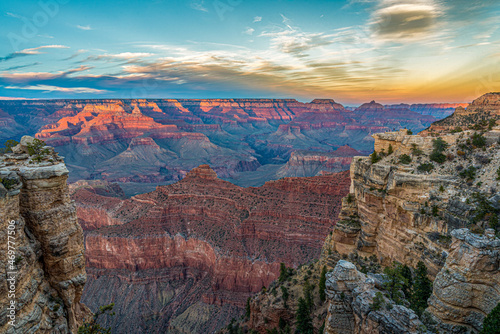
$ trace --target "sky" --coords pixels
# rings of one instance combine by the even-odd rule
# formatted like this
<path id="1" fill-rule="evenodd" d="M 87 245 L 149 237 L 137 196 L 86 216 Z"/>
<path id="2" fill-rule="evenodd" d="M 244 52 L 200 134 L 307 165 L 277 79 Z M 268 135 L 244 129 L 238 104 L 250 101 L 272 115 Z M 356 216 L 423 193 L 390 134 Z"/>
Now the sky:
<path id="1" fill-rule="evenodd" d="M 265 0 L 129 0 L 125 1 L 57 0 L 2 1 L 0 7 L 0 98 L 295 98 L 301 101 L 308 101 L 314 98 L 332 98 L 344 104 L 359 104 L 373 99 L 382 103 L 453 102 L 469 102 L 486 92 L 500 91 L 500 0 L 354 0 L 334 1 Z"/>

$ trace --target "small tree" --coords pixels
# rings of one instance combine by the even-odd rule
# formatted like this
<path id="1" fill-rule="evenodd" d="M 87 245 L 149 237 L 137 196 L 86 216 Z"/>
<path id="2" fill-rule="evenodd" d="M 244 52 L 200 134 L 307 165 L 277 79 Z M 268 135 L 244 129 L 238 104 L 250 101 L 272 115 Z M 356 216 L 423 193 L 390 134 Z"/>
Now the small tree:
<path id="1" fill-rule="evenodd" d="M 310 315 L 310 311 L 306 301 L 304 298 L 300 297 L 298 301 L 298 307 L 296 315 L 296 323 L 298 332 L 302 334 L 312 334 L 314 333 L 314 329 L 312 324 L 312 320 Z"/>
<path id="2" fill-rule="evenodd" d="M 19 144 L 17 141 L 13 140 L 7 140 L 4 145 L 5 147 L 1 149 L 0 150 L 0 154 L 11 153 L 13 152 L 11 148 Z"/>
<path id="3" fill-rule="evenodd" d="M 404 154 L 399 157 L 399 159 L 400 163 L 404 164 L 408 164 L 411 163 L 412 160 L 410 156 L 406 154 Z"/>
<path id="4" fill-rule="evenodd" d="M 308 280 L 306 280 L 303 286 L 303 292 L 305 300 L 307 304 L 309 310 L 311 310 L 314 304 L 313 295 L 312 293 L 314 286 L 311 285 Z"/>
<path id="5" fill-rule="evenodd" d="M 385 304 L 385 300 L 383 294 L 380 292 L 376 292 L 376 294 L 371 304 L 370 305 L 370 309 L 374 311 L 377 311 L 381 309 Z"/>
<path id="6" fill-rule="evenodd" d="M 286 265 L 284 263 L 280 263 L 280 274 L 278 279 L 280 283 L 281 282 L 285 281 L 288 277 L 288 271 Z"/>
<path id="7" fill-rule="evenodd" d="M 485 319 L 483 323 L 483 328 L 480 334 L 500 334 L 500 303 L 498 303 L 496 307 L 491 311 Z"/>
<path id="8" fill-rule="evenodd" d="M 376 163 L 381 160 L 381 156 L 380 158 L 376 151 L 375 151 L 370 155 L 371 161 L 372 164 Z"/>
<path id="9" fill-rule="evenodd" d="M 32 155 L 32 160 L 39 162 L 42 160 L 43 155 L 48 154 L 51 152 L 47 149 L 43 149 L 44 146 L 46 146 L 45 142 L 35 138 L 32 143 L 28 143 L 27 146 L 28 152 L 31 157 Z"/>
<path id="10" fill-rule="evenodd" d="M 389 297 L 398 304 L 400 304 L 402 300 L 403 296 L 402 288 L 403 288 L 405 281 L 404 277 L 402 275 L 402 268 L 401 264 L 395 263 L 393 265 L 384 269 L 384 272 L 386 280 L 383 285 L 387 292 Z"/>
<path id="11" fill-rule="evenodd" d="M 432 293 L 432 283 L 427 275 L 427 268 L 424 263 L 421 261 L 417 263 L 417 268 L 415 272 L 415 281 L 412 290 L 410 303 L 410 307 L 420 316 L 427 307 L 428 303 L 428 300 Z"/>
<path id="12" fill-rule="evenodd" d="M 323 266 L 320 276 L 319 285 L 319 293 L 321 302 L 325 302 L 326 298 L 326 292 L 325 294 L 326 284 L 326 276 L 327 270 L 326 266 Z"/>
<path id="13" fill-rule="evenodd" d="M 249 319 L 251 314 L 250 301 L 251 298 L 250 297 L 248 298 L 247 299 L 245 311 L 245 315 L 246 319 Z"/>
<path id="14" fill-rule="evenodd" d="M 285 286 L 281 286 L 282 295 L 283 299 L 283 304 L 285 308 L 288 308 L 287 302 L 289 298 L 289 294 L 288 290 Z"/>
<path id="15" fill-rule="evenodd" d="M 388 151 L 388 155 L 390 155 L 394 152 L 392 144 L 389 144 Z"/>
<path id="16" fill-rule="evenodd" d="M 413 285 L 413 279 L 411 270 L 406 264 L 402 266 L 401 270 L 401 274 L 404 279 L 402 290 L 404 294 L 407 299 L 410 299 L 411 289 Z"/>
<path id="17" fill-rule="evenodd" d="M 112 316 L 116 314 L 112 311 L 115 303 L 111 303 L 111 304 L 99 307 L 99 310 L 95 313 L 93 317 L 90 321 L 86 322 L 81 326 L 80 326 L 78 330 L 78 334 L 111 334 L 111 328 L 105 328 L 98 324 L 98 320 L 100 316 L 105 315 Z"/>

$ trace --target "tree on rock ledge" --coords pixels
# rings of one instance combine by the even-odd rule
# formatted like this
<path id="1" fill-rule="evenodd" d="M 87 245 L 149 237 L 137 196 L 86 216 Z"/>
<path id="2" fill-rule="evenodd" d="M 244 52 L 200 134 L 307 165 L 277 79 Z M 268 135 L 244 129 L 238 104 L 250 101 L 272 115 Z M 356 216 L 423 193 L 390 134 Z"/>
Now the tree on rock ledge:
<path id="1" fill-rule="evenodd" d="M 483 328 L 480 334 L 500 334 L 500 302 L 488 315 L 485 319 L 483 323 Z"/>
<path id="2" fill-rule="evenodd" d="M 298 303 L 298 308 L 296 316 L 297 322 L 297 329 L 299 333 L 304 334 L 313 334 L 314 330 L 312 323 L 312 320 L 310 316 L 310 313 L 308 305 L 305 299 L 301 297 L 300 296 Z"/>

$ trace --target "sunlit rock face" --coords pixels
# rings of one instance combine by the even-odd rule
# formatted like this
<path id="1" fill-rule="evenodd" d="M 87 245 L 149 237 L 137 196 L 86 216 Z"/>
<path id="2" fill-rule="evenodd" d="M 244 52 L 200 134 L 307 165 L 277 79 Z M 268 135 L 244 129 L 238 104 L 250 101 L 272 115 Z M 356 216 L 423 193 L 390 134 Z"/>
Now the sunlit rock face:
<path id="1" fill-rule="evenodd" d="M 3 182 L 0 186 L 0 224 L 1 254 L 8 255 L 8 240 L 14 241 L 15 257 L 13 263 L 9 264 L 6 256 L 2 256 L 1 263 L 0 306 L 3 313 L 0 324 L 0 333 L 75 333 L 85 317 L 90 318 L 90 312 L 80 301 L 86 278 L 82 229 L 77 221 L 75 204 L 70 198 L 66 182 L 68 171 L 62 159 L 54 153 L 53 148 L 47 146 L 48 153 L 43 155 L 42 161 L 36 161 L 27 154 L 26 144 L 32 142 L 33 138 L 25 136 L 15 149 L 16 153 L 10 153 L 0 156 L 0 178 Z M 15 301 L 16 315 L 14 325 L 8 323 L 12 319 L 7 317 L 7 308 L 11 301 Z M 16 278 L 14 297 L 10 297 L 11 293 L 7 279 L 14 276 L 6 272 L 16 272 Z M 16 234 L 8 234 L 9 229 Z M 10 229 L 9 222 L 13 222 Z"/>
<path id="2" fill-rule="evenodd" d="M 182 332 L 197 328 L 197 332 L 209 332 L 219 328 L 232 318 L 240 315 L 248 297 L 278 278 L 280 262 L 295 266 L 318 257 L 325 238 L 335 225 L 340 207 L 340 199 L 347 194 L 350 182 L 348 172 L 305 178 L 288 178 L 268 182 L 262 187 L 241 188 L 218 178 L 214 170 L 206 164 L 192 170 L 180 181 L 168 186 L 160 186 L 153 192 L 135 196 L 127 200 L 117 198 L 112 190 L 107 196 L 97 195 L 89 185 L 82 185 L 74 190 L 73 198 L 76 202 L 79 221 L 85 231 L 86 257 L 88 280 L 82 299 L 92 308 L 112 302 L 116 303 L 117 315 L 106 322 L 118 332 L 134 332 L 161 333 L 169 329 Z"/>

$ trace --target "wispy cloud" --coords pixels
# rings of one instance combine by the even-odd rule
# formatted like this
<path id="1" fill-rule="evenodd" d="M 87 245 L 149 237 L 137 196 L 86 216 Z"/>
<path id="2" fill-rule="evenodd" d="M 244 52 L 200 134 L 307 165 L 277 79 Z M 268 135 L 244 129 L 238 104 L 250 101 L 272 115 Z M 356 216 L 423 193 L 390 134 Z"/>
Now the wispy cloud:
<path id="1" fill-rule="evenodd" d="M 79 94 L 84 93 L 98 94 L 107 93 L 107 90 L 97 89 L 85 87 L 62 87 L 46 85 L 36 85 L 32 86 L 8 86 L 4 87 L 5 89 L 28 90 L 35 90 L 42 91 L 46 93 L 55 92 L 71 93 L 75 93 Z"/>
<path id="2" fill-rule="evenodd" d="M 206 12 L 210 12 L 209 11 L 204 5 L 205 0 L 192 0 L 190 4 L 190 7 L 195 10 Z"/>
<path id="3" fill-rule="evenodd" d="M 253 23 L 260 22 L 262 21 L 262 17 L 260 16 L 255 16 L 253 20 Z"/>
<path id="4" fill-rule="evenodd" d="M 37 55 L 42 53 L 44 53 L 39 50 L 48 49 L 54 49 L 69 48 L 69 47 L 62 45 L 44 45 L 46 46 L 42 46 L 34 48 L 30 48 L 19 51 L 9 54 L 8 55 L 4 57 L 0 57 L 0 62 L 9 60 L 20 57 L 31 55 Z"/>
<path id="5" fill-rule="evenodd" d="M 243 32 L 243 34 L 252 35 L 253 35 L 253 34 L 255 30 L 256 29 L 250 28 L 252 27 L 247 27 Z"/>
<path id="6" fill-rule="evenodd" d="M 89 25 L 81 26 L 83 25 L 78 25 L 75 27 L 81 30 L 90 31 L 88 30 L 93 30 L 91 26 Z"/>

